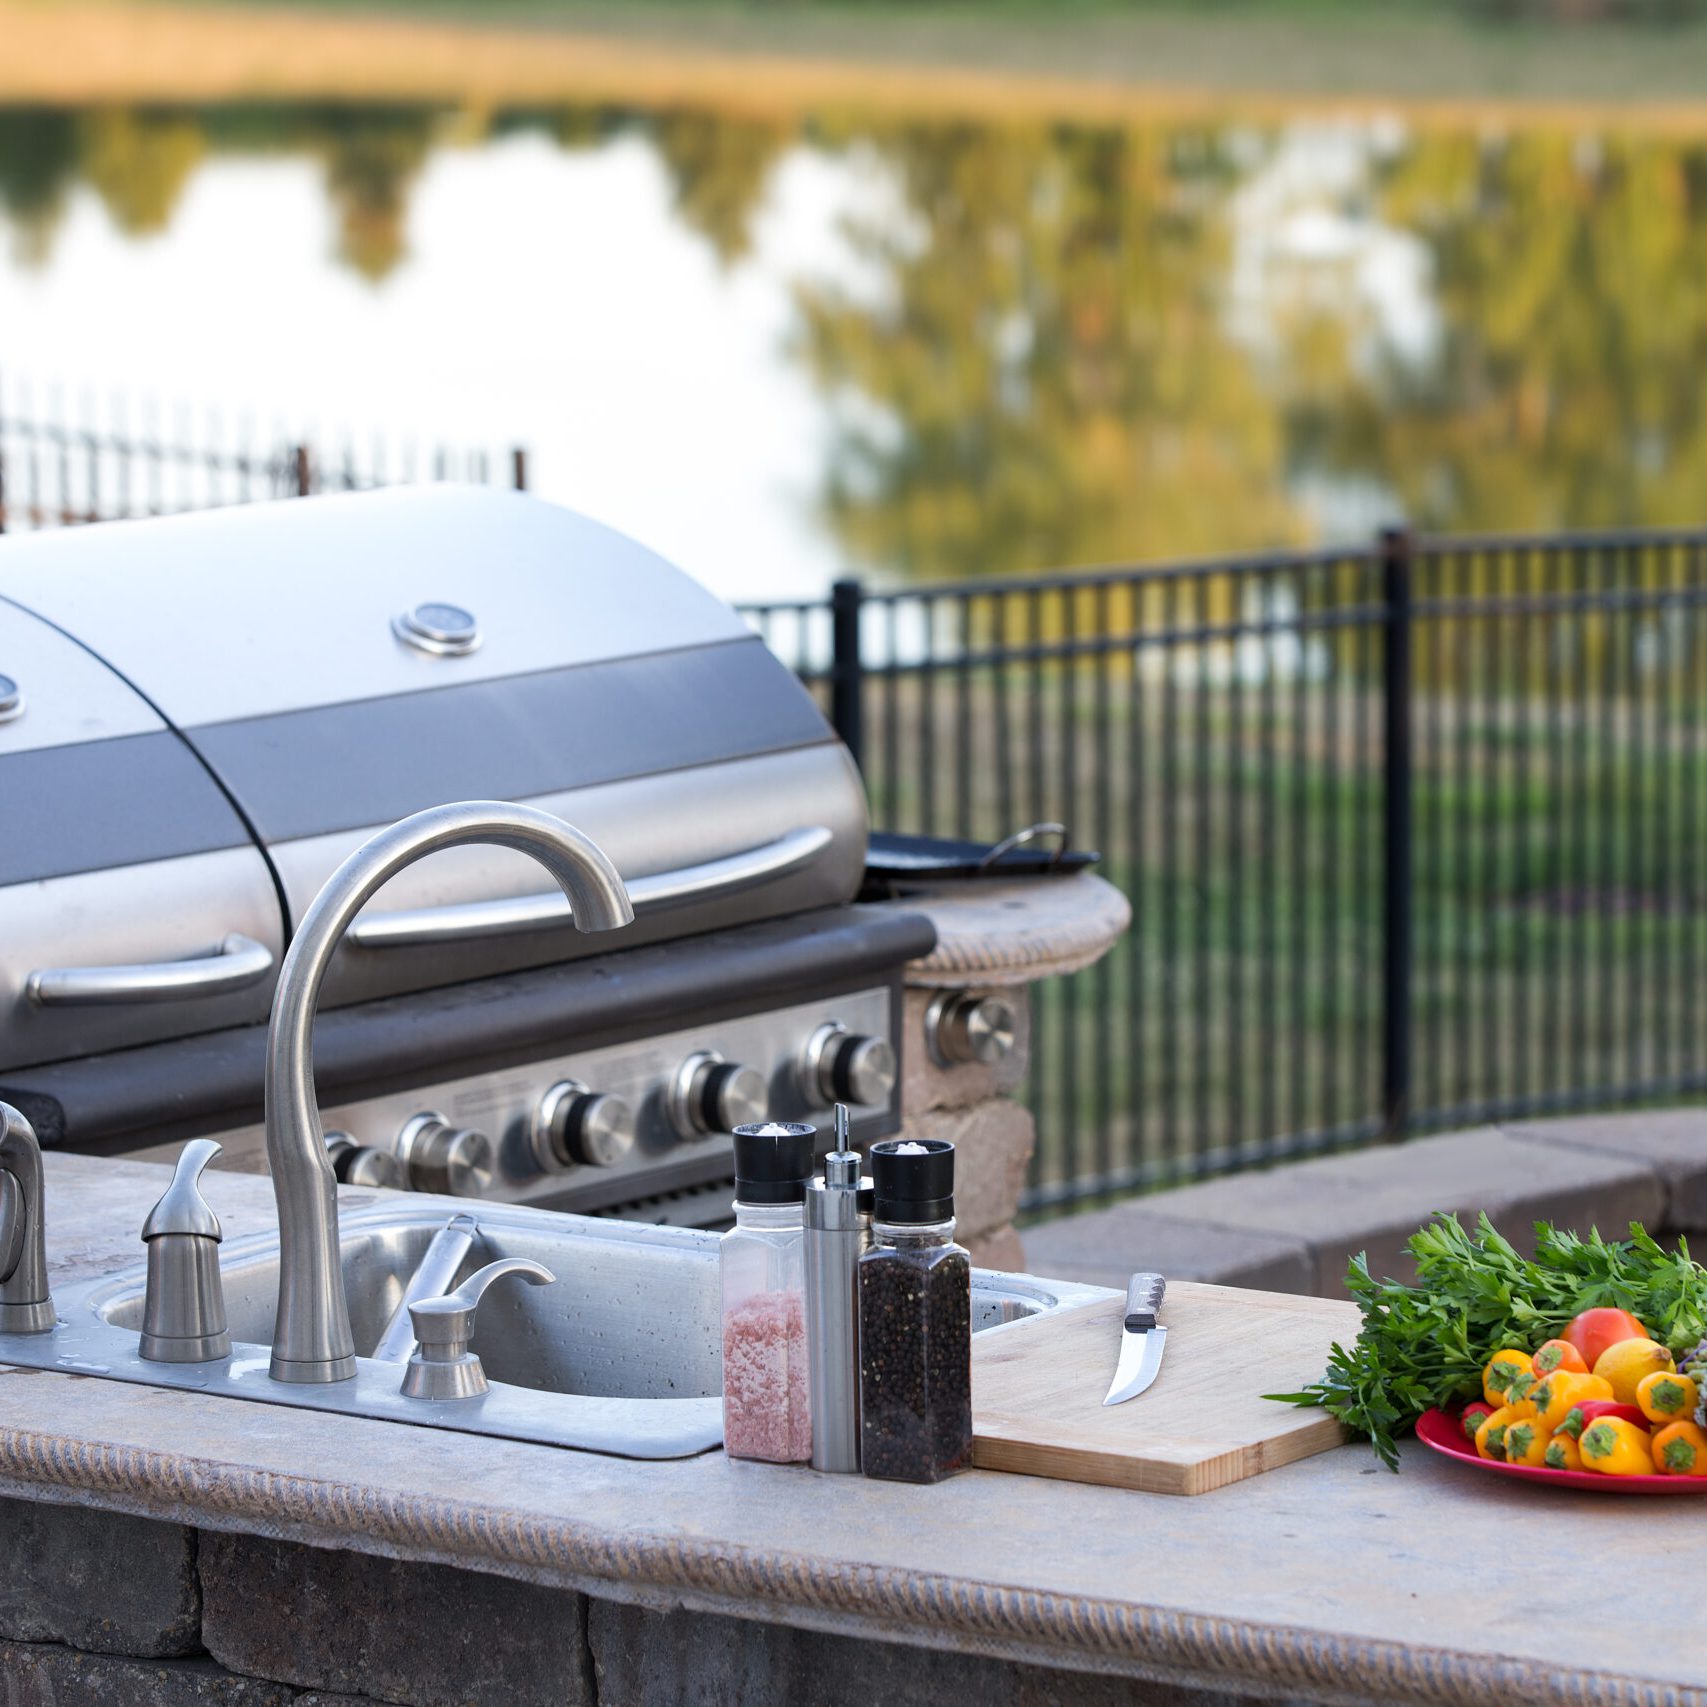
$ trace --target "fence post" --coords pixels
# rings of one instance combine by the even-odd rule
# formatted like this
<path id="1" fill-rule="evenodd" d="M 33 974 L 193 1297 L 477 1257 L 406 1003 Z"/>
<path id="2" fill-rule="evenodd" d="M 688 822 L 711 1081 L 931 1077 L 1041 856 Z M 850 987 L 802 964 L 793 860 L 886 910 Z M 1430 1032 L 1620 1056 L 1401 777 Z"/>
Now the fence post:
<path id="1" fill-rule="evenodd" d="M 1383 1047 L 1382 1108 L 1384 1135 L 1389 1142 L 1403 1138 L 1410 1120 L 1413 962 L 1412 758 L 1412 572 L 1415 539 L 1407 527 L 1383 529 L 1380 538 L 1384 604 L 1383 653 L 1384 792 L 1383 797 Z"/>
<path id="2" fill-rule="evenodd" d="M 839 579 L 831 587 L 831 723 L 857 765 L 863 762 L 863 665 L 860 634 L 863 585 L 856 579 Z"/>
<path id="3" fill-rule="evenodd" d="M 311 455 L 307 444 L 299 444 L 294 451 L 294 470 L 296 495 L 301 496 L 311 495 L 313 488 Z"/>
<path id="4" fill-rule="evenodd" d="M 524 492 L 528 490 L 528 473 L 527 466 L 528 454 L 525 447 L 517 446 L 512 448 L 512 486 L 515 491 Z"/>

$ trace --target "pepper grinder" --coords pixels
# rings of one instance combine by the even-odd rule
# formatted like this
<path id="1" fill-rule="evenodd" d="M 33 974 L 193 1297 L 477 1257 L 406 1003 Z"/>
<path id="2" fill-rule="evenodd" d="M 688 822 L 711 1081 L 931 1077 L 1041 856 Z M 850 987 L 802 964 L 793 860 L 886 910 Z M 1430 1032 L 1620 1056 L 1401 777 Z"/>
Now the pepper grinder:
<path id="1" fill-rule="evenodd" d="M 828 1473 L 856 1473 L 860 1469 L 859 1372 L 856 1271 L 869 1234 L 869 1215 L 861 1206 L 861 1156 L 849 1147 L 847 1106 L 835 1105 L 836 1149 L 825 1156 L 823 1177 L 810 1180 L 806 1191 L 804 1244 L 809 1382 L 813 1468 Z"/>

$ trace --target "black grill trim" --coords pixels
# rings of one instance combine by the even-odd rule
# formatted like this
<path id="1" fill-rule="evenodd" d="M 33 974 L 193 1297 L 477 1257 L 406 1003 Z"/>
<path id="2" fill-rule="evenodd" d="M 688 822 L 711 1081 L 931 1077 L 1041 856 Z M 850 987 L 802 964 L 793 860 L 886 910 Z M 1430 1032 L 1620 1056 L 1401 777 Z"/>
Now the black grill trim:
<path id="1" fill-rule="evenodd" d="M 930 919 L 886 906 L 849 905 L 325 1012 L 315 1022 L 315 1079 L 323 1103 L 355 1101 L 420 1084 L 509 1067 L 571 1048 L 593 1048 L 892 979 L 903 964 L 927 955 L 936 943 Z M 252 1124 L 261 1120 L 266 1026 L 255 1025 L 8 1073 L 0 1098 L 53 1105 L 58 1117 L 43 1120 L 63 1147 L 117 1149 Z"/>

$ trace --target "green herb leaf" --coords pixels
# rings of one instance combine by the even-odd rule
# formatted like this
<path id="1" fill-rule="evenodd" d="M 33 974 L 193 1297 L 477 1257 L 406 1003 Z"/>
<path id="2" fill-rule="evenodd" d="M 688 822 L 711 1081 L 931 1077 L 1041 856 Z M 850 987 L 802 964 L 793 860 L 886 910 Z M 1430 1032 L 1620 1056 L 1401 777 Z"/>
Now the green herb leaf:
<path id="1" fill-rule="evenodd" d="M 1335 1343 L 1322 1379 L 1297 1393 L 1266 1395 L 1282 1402 L 1323 1407 L 1349 1428 L 1368 1437 L 1381 1462 L 1397 1470 L 1397 1439 L 1427 1409 L 1469 1399 L 1481 1392 L 1481 1371 L 1494 1352 L 1507 1345 L 1534 1346 L 1557 1335 L 1583 1309 L 1609 1305 L 1634 1312 L 1677 1355 L 1707 1337 L 1707 1271 L 1693 1261 L 1681 1241 L 1677 1253 L 1668 1252 L 1638 1224 L 1631 1223 L 1628 1240 L 1608 1243 L 1593 1229 L 1585 1238 L 1542 1222 L 1536 1225 L 1536 1258 L 1524 1258 L 1482 1214 L 1472 1235 L 1452 1215 L 1440 1213 L 1408 1241 L 1419 1274 L 1416 1286 L 1371 1277 L 1364 1253 L 1348 1264 L 1347 1285 L 1363 1316 L 1359 1338 L 1349 1350 Z"/>

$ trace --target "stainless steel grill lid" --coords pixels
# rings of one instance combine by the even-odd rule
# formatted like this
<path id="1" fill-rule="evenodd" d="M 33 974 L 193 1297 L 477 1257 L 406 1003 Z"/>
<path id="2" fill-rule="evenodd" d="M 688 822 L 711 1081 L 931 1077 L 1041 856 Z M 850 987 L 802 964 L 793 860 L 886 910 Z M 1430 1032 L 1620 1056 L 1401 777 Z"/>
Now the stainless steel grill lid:
<path id="1" fill-rule="evenodd" d="M 24 715 L 0 724 L 0 797 L 15 805 L 0 868 L 0 994 L 8 999 L 0 1067 L 259 1018 L 271 992 L 272 970 L 209 997 L 159 992 L 53 1010 L 29 999 L 28 975 L 39 968 L 207 960 L 206 974 L 260 964 L 234 937 L 278 955 L 286 919 L 298 920 L 332 868 L 375 829 L 421 807 L 463 797 L 527 800 L 563 816 L 600 841 L 635 888 L 638 920 L 623 936 L 635 944 L 846 901 L 859 888 L 867 825 L 858 774 L 809 696 L 730 608 L 651 552 L 609 529 L 533 498 L 481 489 L 438 487 L 301 500 L 31 536 L 0 544 L 0 668 L 27 698 Z M 421 863 L 385 889 L 357 922 L 326 987 L 332 1005 L 610 950 L 616 939 L 580 936 L 526 857 L 499 849 L 460 849 Z"/>

